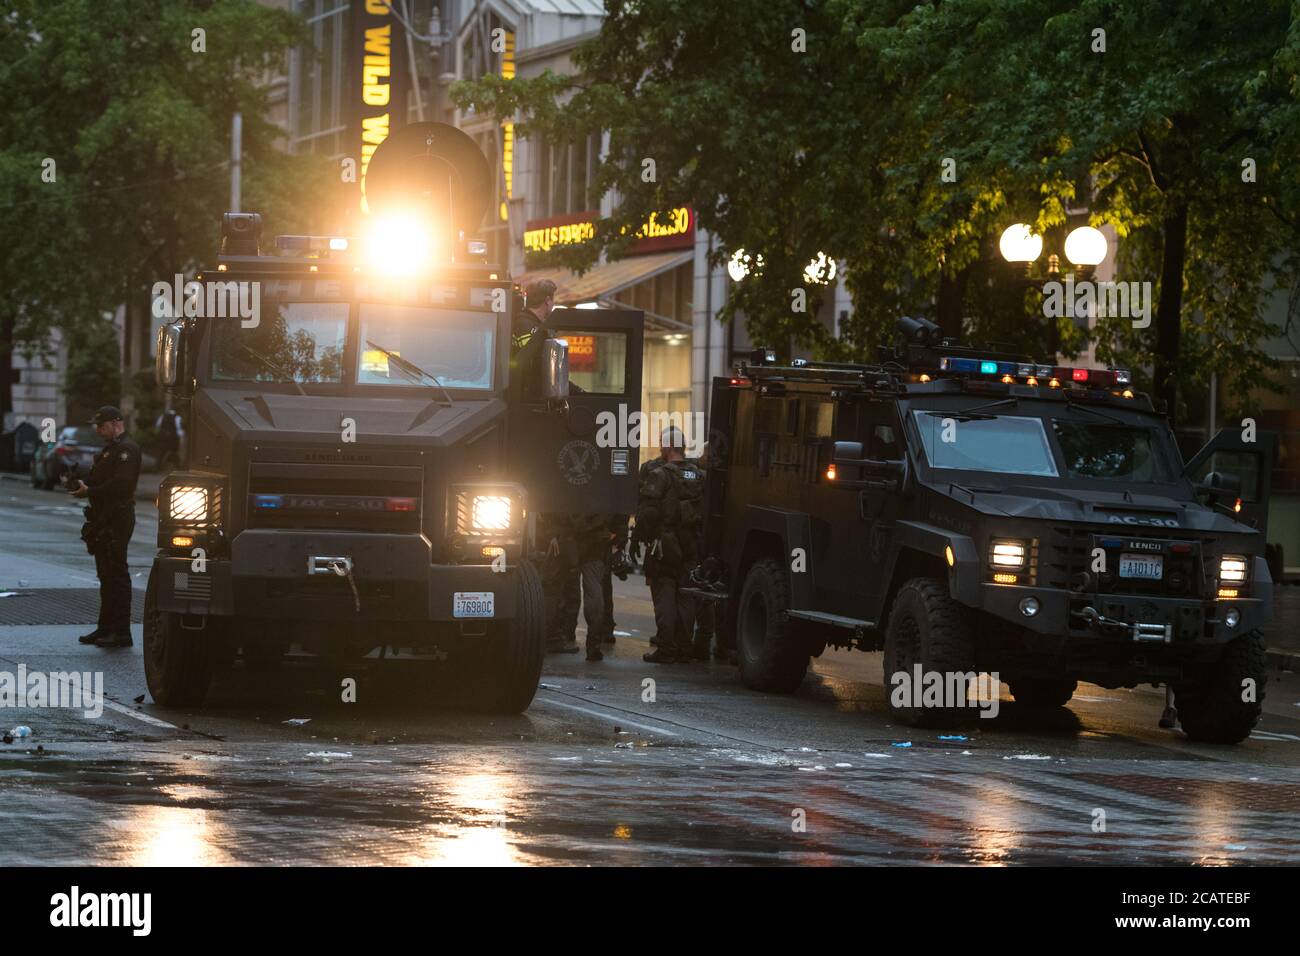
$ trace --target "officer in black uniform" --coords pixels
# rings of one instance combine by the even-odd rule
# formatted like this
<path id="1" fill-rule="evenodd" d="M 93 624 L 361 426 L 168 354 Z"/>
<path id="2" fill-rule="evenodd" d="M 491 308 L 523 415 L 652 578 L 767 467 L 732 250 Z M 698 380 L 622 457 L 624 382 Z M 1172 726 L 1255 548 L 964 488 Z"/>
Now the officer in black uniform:
<path id="1" fill-rule="evenodd" d="M 94 557 L 101 590 L 101 604 L 97 629 L 79 638 L 80 643 L 106 647 L 130 647 L 133 643 L 130 628 L 132 587 L 127 561 L 128 548 L 135 524 L 134 497 L 141 466 L 140 448 L 125 435 L 122 415 L 116 407 L 104 406 L 99 409 L 92 422 L 107 444 L 97 456 L 87 481 L 78 480 L 71 492 L 74 497 L 89 499 L 82 535 L 88 550 Z"/>
<path id="2" fill-rule="evenodd" d="M 695 529 L 683 527 L 681 502 L 682 482 L 697 478 L 694 468 L 685 465 L 684 438 L 680 429 L 671 426 L 662 433 L 660 444 L 662 455 L 643 466 L 640 473 L 639 499 L 632 541 L 646 546 L 645 571 L 654 607 L 656 626 L 656 649 L 642 658 L 648 663 L 684 663 L 695 660 L 692 644 L 695 622 L 694 599 L 681 592 L 687 581 L 687 572 L 699 561 Z"/>
<path id="3" fill-rule="evenodd" d="M 540 399 L 543 343 L 550 331 L 546 323 L 553 309 L 556 291 L 555 283 L 549 280 L 536 280 L 529 283 L 522 297 L 516 297 L 512 313 L 511 359 L 511 390 L 515 397 L 526 400 Z"/>
<path id="4" fill-rule="evenodd" d="M 576 623 L 581 599 L 580 568 L 580 544 L 570 516 L 561 513 L 545 512 L 539 514 L 537 528 L 538 544 L 543 550 L 540 573 L 546 611 L 545 640 L 546 653 L 577 653 L 580 649 L 575 638 Z"/>
<path id="5" fill-rule="evenodd" d="M 604 567 L 601 572 L 602 597 L 604 602 L 605 614 L 599 632 L 599 644 L 613 644 L 616 639 L 614 633 L 616 625 L 613 615 L 612 577 L 617 573 L 621 580 L 626 580 L 628 571 L 625 552 L 628 542 L 628 514 L 611 515 L 607 526 L 609 545 L 605 556 Z"/>

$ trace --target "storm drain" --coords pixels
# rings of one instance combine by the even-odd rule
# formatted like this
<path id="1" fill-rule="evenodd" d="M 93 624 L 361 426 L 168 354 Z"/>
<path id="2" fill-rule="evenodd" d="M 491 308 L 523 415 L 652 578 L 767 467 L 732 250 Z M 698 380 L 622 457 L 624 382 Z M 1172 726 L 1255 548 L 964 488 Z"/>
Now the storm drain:
<path id="1" fill-rule="evenodd" d="M 99 606 L 99 588 L 48 588 L 5 591 L 0 590 L 0 602 L 0 626 L 46 625 L 55 624 L 94 624 L 98 622 Z M 144 591 L 132 590 L 132 622 L 141 622 Z"/>

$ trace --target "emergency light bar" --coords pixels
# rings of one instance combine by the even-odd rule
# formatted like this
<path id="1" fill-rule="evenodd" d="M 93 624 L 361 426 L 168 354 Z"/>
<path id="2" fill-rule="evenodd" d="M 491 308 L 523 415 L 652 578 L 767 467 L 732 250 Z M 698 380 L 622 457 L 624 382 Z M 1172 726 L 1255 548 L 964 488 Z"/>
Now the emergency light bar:
<path id="1" fill-rule="evenodd" d="M 336 236 L 281 235 L 276 237 L 276 247 L 285 252 L 306 252 L 326 256 L 333 252 L 346 252 L 349 248 L 349 238 Z"/>
<path id="2" fill-rule="evenodd" d="M 1058 387 L 1066 381 L 1099 388 L 1132 385 L 1131 371 L 1126 369 L 1094 369 L 1078 367 L 1049 366 L 969 357 L 942 356 L 939 361 L 940 371 L 956 374 L 997 376 L 1008 382 L 1017 379 L 1026 379 L 1028 384 L 1037 385 L 1040 379 L 1048 382 L 1050 387 Z"/>

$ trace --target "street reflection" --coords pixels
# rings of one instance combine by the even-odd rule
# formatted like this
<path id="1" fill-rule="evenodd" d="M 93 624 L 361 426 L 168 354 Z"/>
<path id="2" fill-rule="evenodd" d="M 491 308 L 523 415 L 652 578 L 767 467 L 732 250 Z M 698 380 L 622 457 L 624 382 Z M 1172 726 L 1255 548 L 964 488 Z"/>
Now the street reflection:
<path id="1" fill-rule="evenodd" d="M 229 864 L 235 862 L 219 844 L 224 827 L 214 815 L 203 809 L 166 806 L 142 806 L 124 823 L 129 842 L 127 858 L 122 863 L 141 866 L 189 866 Z"/>
<path id="2" fill-rule="evenodd" d="M 997 786 L 979 789 L 977 801 L 968 802 L 965 818 L 972 825 L 970 830 L 971 844 L 967 854 L 972 863 L 996 866 L 1007 865 L 1011 856 L 1020 848 L 1025 828 L 1024 820 L 1025 808 L 1018 805 L 1017 800 Z M 944 857 L 940 856 L 934 862 L 941 862 Z"/>
<path id="3" fill-rule="evenodd" d="M 517 866 L 523 863 L 512 841 L 508 826 L 516 801 L 510 790 L 511 776 L 491 770 L 466 768 L 462 771 L 454 766 L 437 772 L 425 799 L 459 820 L 435 825 L 409 862 L 418 865 L 447 866 Z"/>
<path id="4" fill-rule="evenodd" d="M 1192 810 L 1192 826 L 1188 828 L 1193 835 L 1196 856 L 1186 862 L 1206 866 L 1224 866 L 1231 862 L 1228 858 L 1245 849 L 1245 839 L 1238 829 L 1239 820 L 1238 809 L 1220 788 L 1210 785 L 1201 787 Z M 1238 848 L 1235 852 L 1230 846 Z"/>

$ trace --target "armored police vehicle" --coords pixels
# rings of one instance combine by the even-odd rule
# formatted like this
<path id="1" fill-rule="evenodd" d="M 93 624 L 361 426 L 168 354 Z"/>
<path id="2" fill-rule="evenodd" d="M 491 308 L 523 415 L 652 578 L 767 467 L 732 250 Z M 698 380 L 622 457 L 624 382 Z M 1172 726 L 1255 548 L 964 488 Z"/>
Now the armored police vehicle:
<path id="1" fill-rule="evenodd" d="M 512 355 L 512 284 L 474 236 L 492 193 L 487 161 L 470 137 L 447 125 L 416 123 L 394 132 L 373 155 L 365 181 L 371 226 L 361 237 L 279 237 L 279 254 L 261 253 L 257 215 L 226 214 L 219 263 L 187 288 L 158 335 L 157 375 L 184 413 L 189 440 L 183 469 L 166 477 L 160 488 L 158 547 L 145 594 L 144 651 L 148 688 L 162 705 L 202 703 L 214 669 L 236 660 L 262 668 L 291 650 L 317 654 L 345 675 L 367 658 L 400 656 L 464 662 L 476 702 L 491 710 L 517 713 L 532 702 L 542 663 L 544 610 L 532 539 L 537 512 L 629 513 L 635 506 L 638 449 L 596 442 L 599 416 L 639 410 L 643 316 L 639 312 L 556 311 L 542 348 Z M 565 336 L 583 335 L 583 363 L 570 373 Z"/>
<path id="2" fill-rule="evenodd" d="M 1054 366 L 1022 356 L 983 352 L 940 339 L 934 323 L 906 318 L 899 324 L 910 337 L 876 366 L 803 362 L 782 366 L 766 351 L 713 385 L 704 545 L 719 569 L 716 591 L 728 597 L 726 623 L 736 637 L 742 681 L 751 688 L 790 693 L 826 645 L 884 651 L 885 689 L 895 716 L 914 725 L 948 725 L 961 715 L 966 677 L 996 672 L 1023 706 L 1056 707 L 1069 701 L 1080 679 L 1111 688 L 1146 683 L 1173 686 L 1184 732 L 1197 741 L 1238 742 L 1259 719 L 1266 677 L 1261 626 L 1271 614 L 1272 582 L 1263 551 L 1274 435 L 1234 427 L 1223 431 L 1184 464 L 1167 420 L 1122 370 Z"/>

